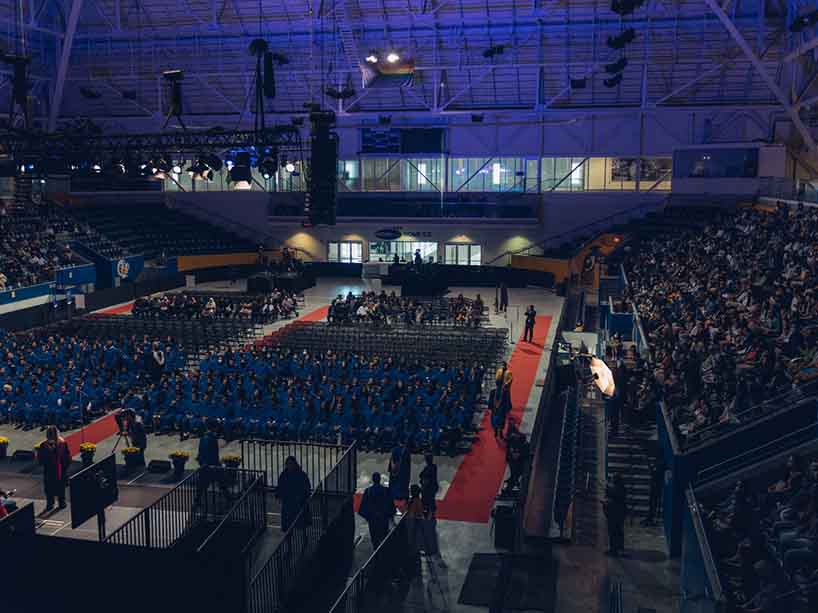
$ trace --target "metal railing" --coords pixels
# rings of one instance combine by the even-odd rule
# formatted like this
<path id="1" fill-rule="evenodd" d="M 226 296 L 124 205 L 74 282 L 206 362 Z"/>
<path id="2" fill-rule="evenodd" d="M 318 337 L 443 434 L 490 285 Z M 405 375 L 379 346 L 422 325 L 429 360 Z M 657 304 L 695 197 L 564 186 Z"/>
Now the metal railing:
<path id="1" fill-rule="evenodd" d="M 220 521 L 258 478 L 264 478 L 257 471 L 216 467 L 204 467 L 190 474 L 172 489 L 106 537 L 105 542 L 157 549 L 168 549 L 176 544 L 204 521 Z"/>
<path id="2" fill-rule="evenodd" d="M 357 485 L 357 462 L 356 449 L 354 443 L 341 455 L 336 464 L 317 486 L 271 556 L 251 579 L 249 594 L 249 613 L 282 612 L 288 598 L 298 583 L 299 577 L 307 568 L 318 549 L 320 540 L 330 526 L 344 511 L 344 506 L 350 504 Z"/>
<path id="3" fill-rule="evenodd" d="M 788 412 L 806 400 L 815 399 L 818 394 L 818 379 L 774 396 L 761 402 L 734 415 L 734 420 L 727 423 L 715 423 L 709 426 L 690 432 L 680 440 L 682 448 L 687 449 L 708 442 L 722 434 L 735 430 L 769 416 Z"/>
<path id="4" fill-rule="evenodd" d="M 555 474 L 556 478 L 553 506 L 553 518 L 559 529 L 560 539 L 565 535 L 565 524 L 576 493 L 576 478 L 578 450 L 582 438 L 581 427 L 581 412 L 579 404 L 579 396 L 582 392 L 579 388 L 575 390 L 569 389 L 566 393 L 565 403 L 557 462 Z"/>
<path id="5" fill-rule="evenodd" d="M 228 548 L 243 555 L 247 552 L 256 539 L 266 528 L 266 499 L 264 477 L 263 473 L 258 473 L 245 491 L 197 549 L 197 553 L 208 553 Z M 225 548 L 225 539 L 230 541 Z"/>
<path id="6" fill-rule="evenodd" d="M 669 203 L 670 197 L 669 195 L 662 199 L 654 202 L 643 202 L 631 208 L 623 210 L 587 223 L 582 224 L 566 230 L 552 234 L 544 239 L 517 250 L 511 250 L 501 253 L 484 265 L 489 266 L 494 264 L 503 258 L 515 255 L 532 255 L 531 250 L 545 250 L 551 246 L 590 232 L 599 232 L 623 221 L 627 221 L 650 212 L 662 209 Z"/>
<path id="7" fill-rule="evenodd" d="M 294 442 L 258 439 L 242 439 L 240 443 L 243 469 L 260 471 L 266 474 L 266 487 L 273 490 L 277 489 L 278 479 L 285 467 L 286 459 L 291 456 L 295 457 L 313 485 L 320 483 L 328 476 L 348 449 L 347 446 L 318 443 Z"/>
<path id="8" fill-rule="evenodd" d="M 685 492 L 687 504 L 689 510 L 705 573 L 708 585 L 707 594 L 697 594 L 686 597 L 687 600 L 704 598 L 718 602 L 723 601 L 723 591 L 717 567 L 713 556 L 712 551 L 696 497 L 692 486 L 689 486 Z"/>
<path id="9" fill-rule="evenodd" d="M 381 594 L 390 587 L 394 578 L 399 575 L 406 566 L 410 522 L 418 520 L 408 518 L 408 514 L 404 514 L 394 528 L 380 544 L 353 577 L 328 613 L 366 613 L 369 607 L 376 606 Z"/>
<path id="10" fill-rule="evenodd" d="M 812 424 L 789 433 L 761 446 L 757 447 L 699 471 L 696 481 L 697 486 L 730 475 L 743 468 L 758 464 L 785 452 L 793 450 L 798 446 L 815 441 L 817 424 Z"/>

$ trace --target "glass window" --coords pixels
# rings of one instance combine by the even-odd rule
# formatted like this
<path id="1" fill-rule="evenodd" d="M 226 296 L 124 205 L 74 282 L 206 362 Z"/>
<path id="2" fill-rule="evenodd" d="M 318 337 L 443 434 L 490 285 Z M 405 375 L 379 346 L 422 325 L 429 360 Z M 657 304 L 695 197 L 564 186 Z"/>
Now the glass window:
<path id="1" fill-rule="evenodd" d="M 472 244 L 461 244 L 446 244 L 444 251 L 444 263 L 454 265 L 481 265 L 481 246 Z"/>
<path id="2" fill-rule="evenodd" d="M 328 242 L 328 261 L 332 262 L 351 263 L 362 263 L 362 243 L 355 241 L 345 241 L 341 242 Z"/>
<path id="3" fill-rule="evenodd" d="M 486 192 L 493 191 L 524 191 L 526 184 L 526 174 L 527 164 L 525 159 L 521 158 L 451 158 L 449 162 L 449 173 L 450 191 Z M 534 161 L 534 175 L 536 178 L 536 161 Z"/>
<path id="4" fill-rule="evenodd" d="M 758 174 L 758 148 L 734 149 L 724 149 L 680 150 L 675 152 L 673 162 L 673 176 L 680 178 L 755 178 Z"/>
<path id="5" fill-rule="evenodd" d="M 538 176 L 537 159 L 528 159 L 526 162 L 525 191 L 529 193 L 534 193 L 538 192 Z"/>
<path id="6" fill-rule="evenodd" d="M 360 191 L 360 179 L 359 164 L 357 160 L 338 160 L 338 171 L 339 191 Z"/>
<path id="7" fill-rule="evenodd" d="M 670 190 L 672 181 L 672 158 L 644 158 L 642 161 L 640 189 L 644 191 L 652 190 Z"/>
<path id="8" fill-rule="evenodd" d="M 364 188 L 364 191 L 401 191 L 401 175 L 400 160 L 385 158 L 370 158 L 362 160 Z"/>
<path id="9" fill-rule="evenodd" d="M 565 158 L 543 158 L 542 163 L 542 179 L 543 191 L 585 191 L 585 158 L 578 157 L 574 158 L 567 157 Z"/>
<path id="10" fill-rule="evenodd" d="M 386 262 L 391 262 L 396 254 L 401 262 L 413 262 L 415 250 L 420 250 L 421 255 L 425 262 L 428 262 L 430 257 L 437 261 L 437 249 L 438 245 L 436 242 L 403 240 L 397 240 L 395 241 L 379 241 L 370 243 L 370 261 L 377 261 L 379 258 Z"/>
<path id="11" fill-rule="evenodd" d="M 441 190 L 442 184 L 442 170 L 443 166 L 441 158 L 430 158 L 416 159 L 406 159 L 402 161 L 402 183 L 404 191 L 436 192 Z"/>

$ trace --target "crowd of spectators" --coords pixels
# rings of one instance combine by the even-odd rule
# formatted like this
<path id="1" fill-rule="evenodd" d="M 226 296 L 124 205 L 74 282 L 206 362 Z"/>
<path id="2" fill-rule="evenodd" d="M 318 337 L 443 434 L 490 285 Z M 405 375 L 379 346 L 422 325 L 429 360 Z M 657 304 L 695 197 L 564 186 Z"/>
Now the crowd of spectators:
<path id="1" fill-rule="evenodd" d="M 788 392 L 787 403 L 798 399 L 805 389 L 804 385 L 818 377 L 818 345 L 815 341 L 818 318 L 818 294 L 815 289 L 818 260 L 818 209 L 778 207 L 774 210 L 745 209 L 716 218 L 706 227 L 642 242 L 625 261 L 633 301 L 637 306 L 654 356 L 653 377 L 659 395 L 664 398 L 678 433 L 684 438 L 715 424 L 735 424 L 744 410 Z"/>
<path id="2" fill-rule="evenodd" d="M 135 301 L 132 313 L 134 317 L 143 319 L 208 320 L 223 320 L 238 319 L 266 323 L 298 316 L 296 296 L 292 292 L 276 289 L 269 294 L 249 295 L 202 295 L 183 293 L 157 295 L 140 298 Z"/>
<path id="3" fill-rule="evenodd" d="M 766 483 L 738 482 L 730 496 L 722 501 L 701 505 L 711 546 L 719 569 L 726 595 L 735 609 L 743 612 L 766 613 L 777 611 L 815 611 L 818 606 L 818 457 L 808 463 L 802 456 L 791 455 L 778 477 Z"/>
<path id="4" fill-rule="evenodd" d="M 122 398 L 146 388 L 153 381 L 182 367 L 185 359 L 173 338 L 159 339 L 145 336 L 113 339 L 103 341 L 46 333 L 8 334 L 0 330 L 0 418 L 27 428 L 56 424 L 64 428 L 79 424 L 82 418 L 88 419 L 120 406 Z M 160 351 L 163 357 L 159 369 L 151 358 L 154 351 Z"/>
<path id="5" fill-rule="evenodd" d="M 59 241 L 57 235 L 66 232 L 73 232 L 74 226 L 71 221 L 48 206 L 17 207 L 13 205 L 0 205 L 0 292 L 52 281 L 58 268 L 75 264 L 81 261 L 72 251 L 68 244 Z"/>
<path id="6" fill-rule="evenodd" d="M 330 304 L 327 320 L 330 324 L 345 325 L 356 323 L 369 323 L 377 325 L 392 325 L 396 324 L 415 325 L 442 323 L 475 328 L 479 327 L 483 319 L 484 305 L 479 293 L 475 299 L 467 299 L 461 294 L 454 298 L 445 298 L 429 301 L 420 301 L 412 297 L 397 296 L 394 291 L 389 294 L 382 290 L 380 293 L 370 292 L 355 295 L 350 292 L 346 296 L 338 295 Z"/>

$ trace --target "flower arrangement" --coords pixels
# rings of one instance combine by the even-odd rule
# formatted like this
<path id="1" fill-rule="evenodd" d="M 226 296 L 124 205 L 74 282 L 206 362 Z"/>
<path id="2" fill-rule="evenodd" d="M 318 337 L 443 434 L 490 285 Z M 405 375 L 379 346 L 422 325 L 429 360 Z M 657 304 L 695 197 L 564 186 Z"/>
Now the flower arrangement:
<path id="1" fill-rule="evenodd" d="M 10 439 L 6 437 L 2 436 L 0 436 L 0 446 L 8 446 L 10 442 Z"/>
<path id="2" fill-rule="evenodd" d="M 140 452 L 139 448 L 134 447 L 130 446 L 132 447 L 124 447 L 121 452 L 125 457 L 138 454 Z"/>
<path id="3" fill-rule="evenodd" d="M 226 455 L 222 457 L 223 464 L 228 465 L 234 465 L 238 466 L 242 460 L 241 456 L 237 455 Z"/>
<path id="4" fill-rule="evenodd" d="M 179 450 L 177 450 L 169 454 L 169 458 L 173 460 L 175 459 L 178 460 L 182 459 L 187 460 L 190 456 L 190 452 Z"/>
<path id="5" fill-rule="evenodd" d="M 96 444 L 90 442 L 86 442 L 81 444 L 79 449 L 81 453 L 94 453 L 97 447 Z"/>

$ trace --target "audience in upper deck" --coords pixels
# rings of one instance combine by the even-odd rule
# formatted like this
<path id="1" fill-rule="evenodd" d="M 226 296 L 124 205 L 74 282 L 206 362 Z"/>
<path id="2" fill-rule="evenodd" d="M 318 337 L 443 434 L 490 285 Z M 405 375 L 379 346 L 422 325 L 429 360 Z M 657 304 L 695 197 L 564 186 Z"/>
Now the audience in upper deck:
<path id="1" fill-rule="evenodd" d="M 818 603 L 818 457 L 809 463 L 799 456 L 791 454 L 779 477 L 765 483 L 738 481 L 731 496 L 720 502 L 701 505 L 712 550 L 730 603 L 735 609 L 746 612 L 813 611 Z"/>
<path id="2" fill-rule="evenodd" d="M 0 291 L 5 291 L 55 280 L 55 272 L 58 268 L 81 262 L 67 244 L 58 241 L 57 234 L 73 231 L 74 226 L 62 216 L 56 214 L 46 207 L 21 208 L 0 205 Z"/>
<path id="3" fill-rule="evenodd" d="M 626 262 L 633 300 L 639 310 L 654 356 L 654 378 L 681 435 L 689 435 L 714 424 L 734 424 L 743 411 L 779 394 L 791 393 L 790 403 L 804 392 L 792 389 L 818 378 L 818 345 L 815 341 L 818 321 L 818 293 L 815 282 L 818 271 L 818 209 L 780 209 L 769 211 L 747 209 L 727 214 L 699 230 L 643 241 Z"/>

